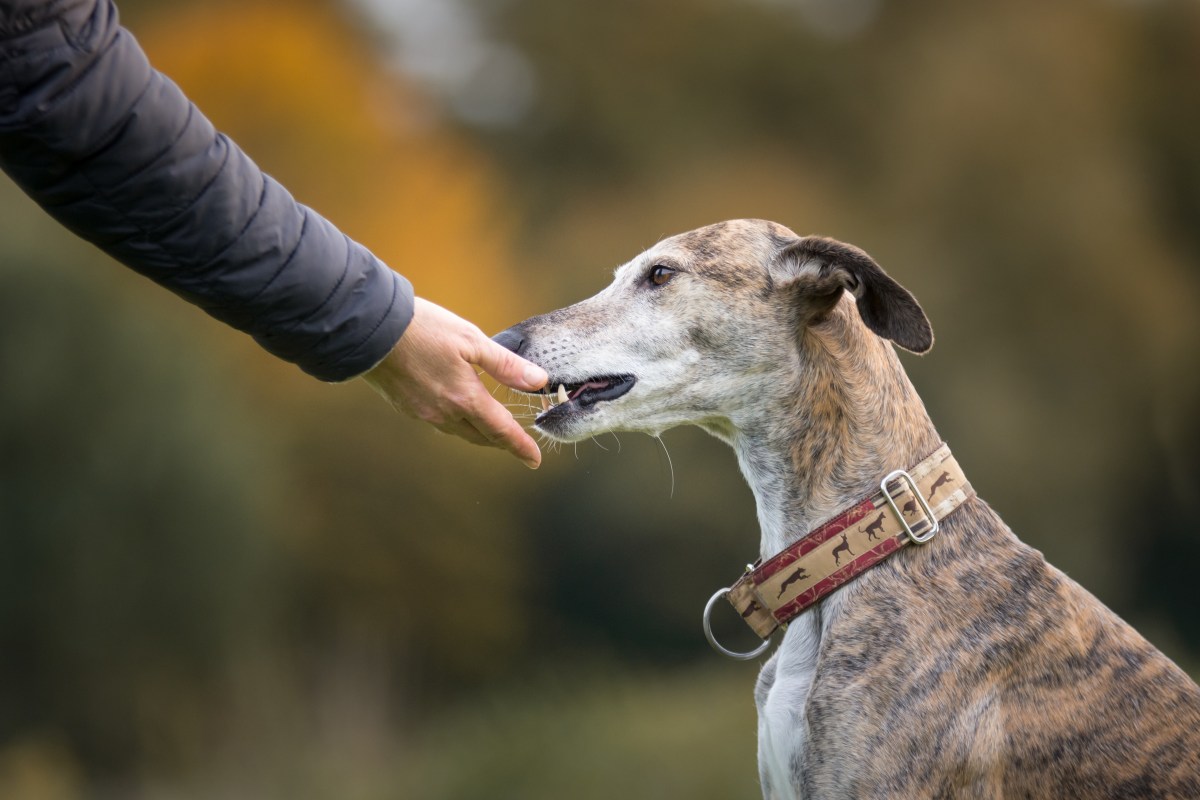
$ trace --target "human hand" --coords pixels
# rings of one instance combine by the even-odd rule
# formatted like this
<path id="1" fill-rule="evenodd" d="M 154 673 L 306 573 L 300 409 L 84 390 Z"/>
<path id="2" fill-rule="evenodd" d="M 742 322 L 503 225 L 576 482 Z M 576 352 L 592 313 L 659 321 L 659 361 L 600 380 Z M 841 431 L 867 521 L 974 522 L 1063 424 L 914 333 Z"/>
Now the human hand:
<path id="1" fill-rule="evenodd" d="M 476 444 L 506 449 L 534 470 L 540 465 L 541 454 L 537 445 L 506 408 L 489 393 L 474 368 L 478 366 L 501 383 L 513 388 L 530 391 L 542 388 L 549 379 L 545 371 L 494 342 L 477 327 L 447 310 L 419 297 L 414 299 L 414 314 L 404 334 L 383 361 L 362 377 L 399 411 Z"/>

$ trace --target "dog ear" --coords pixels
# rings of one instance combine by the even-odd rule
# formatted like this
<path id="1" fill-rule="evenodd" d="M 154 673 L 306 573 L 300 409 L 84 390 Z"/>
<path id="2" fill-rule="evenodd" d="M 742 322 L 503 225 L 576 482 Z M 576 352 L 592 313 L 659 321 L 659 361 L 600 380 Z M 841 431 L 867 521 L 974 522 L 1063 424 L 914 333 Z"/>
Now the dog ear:
<path id="1" fill-rule="evenodd" d="M 827 311 L 835 305 L 843 289 L 848 290 L 855 296 L 860 317 L 869 329 L 905 349 L 918 354 L 928 352 L 933 344 L 933 331 L 928 319 L 913 295 L 893 279 L 866 253 L 857 247 L 824 237 L 803 237 L 785 246 L 780 256 L 802 283 L 807 301 L 819 310 Z M 811 271 L 814 266 L 817 270 L 815 276 Z"/>

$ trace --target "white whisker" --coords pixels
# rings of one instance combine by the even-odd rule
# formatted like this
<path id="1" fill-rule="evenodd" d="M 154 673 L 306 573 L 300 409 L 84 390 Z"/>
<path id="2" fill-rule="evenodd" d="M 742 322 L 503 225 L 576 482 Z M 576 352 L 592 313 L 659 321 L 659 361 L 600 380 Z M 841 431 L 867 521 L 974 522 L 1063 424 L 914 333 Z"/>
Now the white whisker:
<path id="1" fill-rule="evenodd" d="M 650 437 L 657 440 L 662 447 L 664 453 L 667 459 L 670 473 L 671 481 L 670 498 L 673 499 L 675 484 L 675 479 L 673 466 L 673 462 L 668 449 L 660 434 Z"/>

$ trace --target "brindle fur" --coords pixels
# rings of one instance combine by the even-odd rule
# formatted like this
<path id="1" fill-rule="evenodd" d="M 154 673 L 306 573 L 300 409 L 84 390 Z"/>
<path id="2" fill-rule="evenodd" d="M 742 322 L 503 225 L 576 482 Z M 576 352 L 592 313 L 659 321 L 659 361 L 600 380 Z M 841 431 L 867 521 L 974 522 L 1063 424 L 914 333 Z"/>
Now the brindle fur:
<path id="1" fill-rule="evenodd" d="M 951 514 L 931 543 L 905 548 L 792 621 L 757 683 L 760 777 L 767 798 L 1200 798 L 1200 689 L 1186 674 L 1090 594 L 1016 538 L 991 508 L 976 497 Z M 617 270 L 613 284 L 590 300 L 525 322 L 496 337 L 551 372 L 552 385 L 617 374 L 634 374 L 638 382 L 623 398 L 544 416 L 538 428 L 567 442 L 610 430 L 660 431 L 679 424 L 696 424 L 731 444 L 758 503 L 762 556 L 770 556 L 825 519 L 873 492 L 891 469 L 916 464 L 940 439 L 888 340 L 922 353 L 932 345 L 932 332 L 916 301 L 860 250 L 823 238 L 801 238 L 773 222 L 746 220 L 722 223 L 665 240 Z M 663 287 L 645 280 L 655 264 L 679 270 Z"/>

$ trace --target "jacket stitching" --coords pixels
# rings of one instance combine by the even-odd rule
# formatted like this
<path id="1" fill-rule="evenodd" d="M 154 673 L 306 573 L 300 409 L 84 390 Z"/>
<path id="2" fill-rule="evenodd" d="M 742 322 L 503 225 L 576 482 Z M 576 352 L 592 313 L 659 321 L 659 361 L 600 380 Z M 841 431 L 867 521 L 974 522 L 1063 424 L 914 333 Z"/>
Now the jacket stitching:
<path id="1" fill-rule="evenodd" d="M 189 200 L 179 213 L 163 223 L 163 225 L 172 223 L 183 213 L 193 210 L 224 173 L 232 155 L 233 148 L 225 135 L 218 132 L 213 142 L 221 145 L 223 153 L 221 164 L 196 195 Z"/>
<path id="2" fill-rule="evenodd" d="M 281 332 L 289 333 L 322 311 L 341 286 L 350 270 L 350 264 L 354 251 L 355 243 L 350 240 L 343 234 L 343 240 L 347 245 L 345 262 L 342 273 L 334 285 L 323 300 L 308 313 L 296 319 L 292 324 Z M 307 347 L 295 354 L 297 360 L 306 355 L 322 344 L 327 337 L 321 337 L 313 342 Z M 306 208 L 306 222 L 308 213 L 315 213 Z"/>
<path id="3" fill-rule="evenodd" d="M 309 214 L 303 213 L 302 225 L 296 239 L 295 244 L 284 261 L 262 285 L 254 295 L 246 301 L 247 305 L 253 304 L 291 264 L 301 247 L 308 227 Z M 257 217 L 264 204 L 269 183 L 264 178 L 258 206 L 251 218 L 239 233 L 235 240 L 228 246 L 231 247 L 244 236 L 245 232 Z M 251 327 L 256 325 L 262 312 L 255 314 L 250 323 Z"/>
<path id="4" fill-rule="evenodd" d="M 173 149 L 181 141 L 193 120 L 195 106 L 189 102 L 187 114 L 182 125 L 167 145 L 155 153 L 142 164 L 130 171 L 113 186 L 114 190 L 119 190 L 129 183 L 140 177 Z M 142 93 L 127 111 L 125 120 L 119 125 L 120 129 L 109 141 L 92 153 L 78 160 L 76 164 L 83 168 L 84 162 L 94 160 L 99 158 L 116 145 L 119 138 L 134 123 L 133 112 L 149 92 L 153 80 L 152 76 Z"/>
<path id="5" fill-rule="evenodd" d="M 345 355 L 342 360 L 347 360 L 353 356 L 367 344 L 390 316 L 395 306 L 399 291 L 400 283 L 393 274 L 392 281 L 392 295 L 389 304 L 369 333 L 357 344 L 350 350 Z M 387 272 L 391 273 L 390 268 Z"/>

